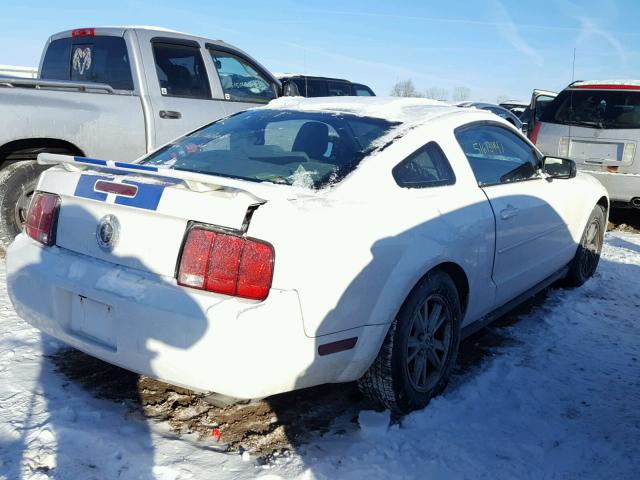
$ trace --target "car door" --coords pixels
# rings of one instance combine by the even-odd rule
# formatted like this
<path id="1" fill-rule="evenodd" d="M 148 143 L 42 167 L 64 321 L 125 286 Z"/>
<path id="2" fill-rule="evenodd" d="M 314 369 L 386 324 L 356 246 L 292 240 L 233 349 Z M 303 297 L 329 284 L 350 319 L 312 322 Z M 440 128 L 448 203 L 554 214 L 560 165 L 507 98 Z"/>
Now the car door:
<path id="1" fill-rule="evenodd" d="M 493 258 L 486 254 L 492 251 L 494 243 L 493 213 L 480 189 L 467 190 L 468 178 L 459 182 L 443 149 L 447 149 L 453 142 L 447 138 L 441 138 L 442 146 L 435 139 L 430 141 L 396 165 L 391 172 L 396 183 L 402 190 L 402 194 L 407 205 L 412 205 L 411 211 L 416 217 L 418 239 L 413 246 L 418 249 L 413 258 L 431 259 L 435 252 L 431 245 L 440 245 L 447 255 L 463 252 L 464 264 L 471 290 L 464 324 L 478 318 L 492 310 L 495 296 L 495 287 L 492 281 L 487 281 L 493 269 Z M 434 208 L 439 214 L 434 220 L 431 216 Z"/>
<path id="2" fill-rule="evenodd" d="M 481 122 L 467 125 L 456 130 L 455 135 L 469 162 L 479 185 L 489 201 L 494 213 L 496 234 L 493 271 L 492 275 L 497 287 L 496 299 L 499 306 L 540 282 L 559 269 L 566 263 L 573 241 L 565 222 L 571 206 L 562 192 L 563 185 L 547 178 L 540 170 L 540 158 L 535 150 L 526 140 L 506 126 L 490 122 Z"/>
<path id="3" fill-rule="evenodd" d="M 263 105 L 276 98 L 278 94 L 278 85 L 275 79 L 265 69 L 248 57 L 237 51 L 219 45 L 207 44 L 207 49 L 213 63 L 222 88 L 227 115 L 246 110 L 253 107 Z"/>
<path id="4" fill-rule="evenodd" d="M 558 94 L 556 92 L 534 89 L 532 95 L 530 103 L 523 113 L 521 119 L 524 125 L 523 128 L 528 137 L 533 130 L 536 124 L 540 119 L 543 112 L 547 105 L 556 98 Z"/>

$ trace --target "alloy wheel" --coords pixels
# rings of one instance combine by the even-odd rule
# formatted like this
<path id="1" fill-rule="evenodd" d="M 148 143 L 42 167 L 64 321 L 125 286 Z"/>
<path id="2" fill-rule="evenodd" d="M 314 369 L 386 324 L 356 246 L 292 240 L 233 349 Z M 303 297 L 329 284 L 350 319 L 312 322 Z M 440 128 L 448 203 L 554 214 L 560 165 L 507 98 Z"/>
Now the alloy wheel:
<path id="1" fill-rule="evenodd" d="M 597 266 L 602 247 L 601 228 L 599 222 L 594 219 L 589 225 L 583 243 L 583 247 L 584 255 L 580 266 L 582 275 L 585 277 L 590 277 L 594 272 Z"/>
<path id="2" fill-rule="evenodd" d="M 425 302 L 416 311 L 412 319 L 407 345 L 406 364 L 409 382 L 414 389 L 420 392 L 427 392 L 434 388 L 442 377 L 451 347 L 451 312 L 444 298 L 438 294 L 432 294 L 426 298 Z"/>

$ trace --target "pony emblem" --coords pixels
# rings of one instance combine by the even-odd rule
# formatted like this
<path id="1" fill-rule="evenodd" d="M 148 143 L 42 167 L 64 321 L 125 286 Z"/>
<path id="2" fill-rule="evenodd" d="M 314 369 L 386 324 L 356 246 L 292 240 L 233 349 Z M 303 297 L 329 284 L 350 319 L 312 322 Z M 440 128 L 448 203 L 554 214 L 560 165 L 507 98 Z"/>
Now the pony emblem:
<path id="1" fill-rule="evenodd" d="M 99 247 L 108 252 L 112 251 L 118 243 L 120 231 L 120 225 L 116 217 L 112 215 L 103 216 L 98 223 L 96 231 L 96 239 Z"/>
<path id="2" fill-rule="evenodd" d="M 91 48 L 87 47 L 83 49 L 82 47 L 77 47 L 74 52 L 73 56 L 72 65 L 73 70 L 77 71 L 81 75 L 82 75 L 91 68 Z"/>

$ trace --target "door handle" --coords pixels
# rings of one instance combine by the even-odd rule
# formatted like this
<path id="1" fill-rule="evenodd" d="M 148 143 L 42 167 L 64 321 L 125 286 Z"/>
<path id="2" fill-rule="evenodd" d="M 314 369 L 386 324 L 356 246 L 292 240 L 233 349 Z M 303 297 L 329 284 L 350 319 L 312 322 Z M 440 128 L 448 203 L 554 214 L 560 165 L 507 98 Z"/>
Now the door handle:
<path id="1" fill-rule="evenodd" d="M 510 218 L 515 217 L 518 213 L 518 209 L 510 205 L 508 205 L 508 206 L 500 211 L 500 215 L 501 219 L 506 220 Z"/>
<path id="2" fill-rule="evenodd" d="M 181 113 L 177 111 L 160 110 L 159 113 L 160 118 L 167 119 L 180 119 L 181 117 Z"/>

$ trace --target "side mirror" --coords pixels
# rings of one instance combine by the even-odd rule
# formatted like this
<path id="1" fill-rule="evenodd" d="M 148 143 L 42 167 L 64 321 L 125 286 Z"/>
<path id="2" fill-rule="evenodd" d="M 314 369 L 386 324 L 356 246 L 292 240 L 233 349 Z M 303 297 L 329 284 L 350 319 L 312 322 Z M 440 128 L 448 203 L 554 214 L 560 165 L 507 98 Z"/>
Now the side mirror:
<path id="1" fill-rule="evenodd" d="M 526 135 L 527 135 L 529 128 L 529 126 L 527 122 L 523 122 L 521 128 L 522 132 Z"/>
<path id="2" fill-rule="evenodd" d="M 543 157 L 543 171 L 553 178 L 562 179 L 568 179 L 576 177 L 577 173 L 577 168 L 575 162 L 570 159 L 549 156 Z"/>
<path id="3" fill-rule="evenodd" d="M 297 86 L 294 81 L 286 80 L 282 82 L 282 90 L 283 96 L 300 96 Z"/>

